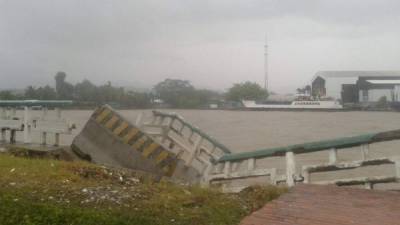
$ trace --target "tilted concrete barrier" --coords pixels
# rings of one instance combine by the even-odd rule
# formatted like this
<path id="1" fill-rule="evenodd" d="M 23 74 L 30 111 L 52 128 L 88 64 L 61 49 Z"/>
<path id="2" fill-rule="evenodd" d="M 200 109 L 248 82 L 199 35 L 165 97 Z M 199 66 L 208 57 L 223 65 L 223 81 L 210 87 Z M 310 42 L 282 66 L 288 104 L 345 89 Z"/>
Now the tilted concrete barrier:
<path id="1" fill-rule="evenodd" d="M 118 113 L 108 106 L 104 106 L 95 110 L 80 134 L 76 136 L 71 146 L 73 151 L 82 157 L 92 161 L 96 163 L 105 164 L 133 169 L 151 173 L 160 176 L 165 176 L 195 183 L 200 179 L 200 175 L 195 169 L 185 166 L 183 161 L 174 153 L 170 151 L 151 137 L 143 132 L 137 127 L 125 119 Z"/>

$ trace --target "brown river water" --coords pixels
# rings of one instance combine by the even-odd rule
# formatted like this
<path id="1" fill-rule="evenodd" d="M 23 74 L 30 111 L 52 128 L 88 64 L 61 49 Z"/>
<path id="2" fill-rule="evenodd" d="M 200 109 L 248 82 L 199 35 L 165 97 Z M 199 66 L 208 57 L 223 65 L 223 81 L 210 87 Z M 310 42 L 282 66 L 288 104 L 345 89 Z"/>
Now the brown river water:
<path id="1" fill-rule="evenodd" d="M 320 140 L 350 136 L 395 129 L 400 129 L 400 113 L 392 112 L 361 112 L 357 111 L 349 112 L 295 112 L 273 111 L 234 111 L 212 110 L 163 110 L 169 112 L 175 112 L 181 115 L 188 121 L 215 138 L 235 152 L 249 151 L 261 148 L 267 148 Z M 63 112 L 63 117 L 76 123 L 77 129 L 69 136 L 62 136 L 61 140 L 62 144 L 70 144 L 74 136 L 82 129 L 93 111 L 87 110 L 70 110 Z M 370 145 L 370 157 L 376 157 L 400 155 L 400 141 L 394 141 Z M 300 155 L 296 156 L 298 169 L 302 165 L 317 164 L 329 160 L 327 151 Z M 275 167 L 283 171 L 285 162 L 283 157 L 278 157 L 258 162 L 257 164 Z M 368 175 L 381 175 L 393 170 L 382 165 L 375 168 L 363 171 L 351 170 L 357 173 Z M 360 159 L 361 155 L 358 149 L 347 151 L 339 151 L 339 160 L 353 160 Z M 121 110 L 120 113 L 129 120 L 135 122 L 137 115 L 143 111 L 150 116 L 151 110 Z M 322 175 L 322 180 L 329 178 L 329 174 Z M 333 173 L 333 177 L 339 177 L 338 173 Z"/>

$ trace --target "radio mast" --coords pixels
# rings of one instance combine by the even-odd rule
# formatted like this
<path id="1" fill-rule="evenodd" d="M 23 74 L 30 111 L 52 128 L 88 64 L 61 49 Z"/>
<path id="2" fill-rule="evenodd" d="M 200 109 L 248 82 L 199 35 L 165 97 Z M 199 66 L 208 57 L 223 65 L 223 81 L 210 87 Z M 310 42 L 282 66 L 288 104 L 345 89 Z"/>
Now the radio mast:
<path id="1" fill-rule="evenodd" d="M 264 54 L 264 70 L 265 74 L 264 79 L 264 89 L 268 90 L 268 51 L 267 38 L 267 34 L 265 37 Z"/>

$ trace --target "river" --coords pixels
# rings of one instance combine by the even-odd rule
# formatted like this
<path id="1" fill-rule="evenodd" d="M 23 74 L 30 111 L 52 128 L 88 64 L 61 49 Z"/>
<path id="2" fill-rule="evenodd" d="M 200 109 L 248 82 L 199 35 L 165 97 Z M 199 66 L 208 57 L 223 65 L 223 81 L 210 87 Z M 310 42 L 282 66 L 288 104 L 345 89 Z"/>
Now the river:
<path id="1" fill-rule="evenodd" d="M 201 129 L 227 146 L 234 152 L 241 152 L 264 148 L 274 147 L 313 141 L 350 136 L 396 129 L 400 129 L 400 113 L 392 112 L 368 112 L 364 111 L 342 112 L 295 112 L 273 111 L 234 111 L 212 110 L 172 110 L 165 111 L 178 113 L 188 121 Z M 87 110 L 68 110 L 63 112 L 63 116 L 76 123 L 77 129 L 69 136 L 62 136 L 61 144 L 70 144 L 77 133 L 82 129 L 93 111 Z M 399 141 L 395 141 L 370 145 L 370 157 L 376 157 L 400 155 Z M 297 166 L 315 164 L 327 161 L 327 151 L 296 156 L 299 162 Z M 351 160 L 360 159 L 361 154 L 358 149 L 348 151 L 339 151 L 339 160 Z M 137 114 L 144 112 L 151 116 L 151 110 L 121 110 L 120 113 L 129 120 L 135 122 Z M 387 173 L 389 169 L 381 166 L 374 169 L 365 170 L 364 175 L 379 175 L 383 172 Z M 263 163 L 282 170 L 284 166 L 284 158 L 279 160 L 270 160 Z M 324 178 L 330 178 L 325 173 Z M 358 173 L 356 169 L 353 173 Z"/>

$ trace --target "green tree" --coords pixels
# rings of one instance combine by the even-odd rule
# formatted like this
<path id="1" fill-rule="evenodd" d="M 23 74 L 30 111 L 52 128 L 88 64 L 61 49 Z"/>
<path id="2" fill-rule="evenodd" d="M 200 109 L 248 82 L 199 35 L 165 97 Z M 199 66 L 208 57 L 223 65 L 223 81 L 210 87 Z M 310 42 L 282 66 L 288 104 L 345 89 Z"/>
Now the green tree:
<path id="1" fill-rule="evenodd" d="M 116 102 L 120 102 L 125 93 L 124 89 L 119 87 L 114 87 L 112 86 L 110 81 L 106 84 L 98 87 L 97 102 L 105 103 Z"/>
<path id="2" fill-rule="evenodd" d="M 57 97 L 60 99 L 66 100 L 74 98 L 73 97 L 73 90 L 74 86 L 66 81 L 66 76 L 67 76 L 65 72 L 57 72 L 57 73 L 55 76 L 56 85 L 56 89 Z"/>
<path id="3" fill-rule="evenodd" d="M 127 91 L 122 97 L 120 101 L 121 104 L 128 107 L 143 108 L 149 107 L 150 105 L 151 96 L 149 94 L 145 93 L 136 92 L 132 91 Z"/>
<path id="4" fill-rule="evenodd" d="M 37 92 L 35 88 L 32 86 L 28 86 L 25 90 L 25 91 L 24 95 L 25 99 L 37 99 L 38 95 L 37 97 Z"/>
<path id="5" fill-rule="evenodd" d="M 234 84 L 228 91 L 226 94 L 226 98 L 229 100 L 235 101 L 246 100 L 254 100 L 266 98 L 268 97 L 268 93 L 267 90 L 263 89 L 260 85 L 254 82 L 246 81 L 247 82 Z"/>
<path id="6" fill-rule="evenodd" d="M 39 87 L 37 90 L 37 95 L 38 99 L 43 100 L 55 100 L 57 96 L 55 89 L 51 87 L 48 85 L 47 85 L 43 87 Z"/>
<path id="7" fill-rule="evenodd" d="M 16 100 L 21 98 L 21 96 L 14 94 L 10 91 L 8 90 L 2 90 L 4 91 L 0 91 L 0 100 Z"/>
<path id="8" fill-rule="evenodd" d="M 28 86 L 25 90 L 25 94 L 24 95 L 25 99 L 29 99 L 46 100 L 55 100 L 57 95 L 55 89 L 47 85 L 43 87 L 36 88 L 32 86 Z"/>
<path id="9" fill-rule="evenodd" d="M 191 85 L 189 81 L 185 80 L 173 79 L 167 79 L 157 84 L 154 88 L 157 96 L 165 102 L 169 104 L 173 107 L 183 108 L 188 107 L 192 107 L 198 103 L 193 97 L 195 94 L 195 88 Z"/>
<path id="10" fill-rule="evenodd" d="M 98 95 L 97 97 L 98 91 L 98 90 L 97 86 L 90 82 L 89 80 L 85 79 L 80 83 L 77 83 L 74 88 L 74 96 L 77 100 L 82 101 L 92 101 L 97 102 L 98 100 Z"/>

